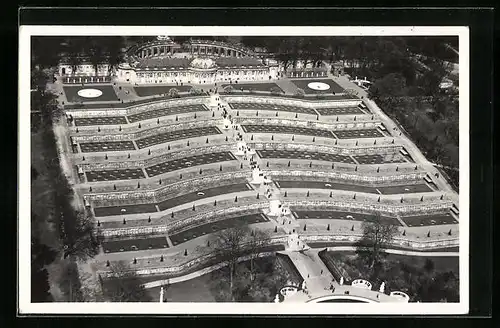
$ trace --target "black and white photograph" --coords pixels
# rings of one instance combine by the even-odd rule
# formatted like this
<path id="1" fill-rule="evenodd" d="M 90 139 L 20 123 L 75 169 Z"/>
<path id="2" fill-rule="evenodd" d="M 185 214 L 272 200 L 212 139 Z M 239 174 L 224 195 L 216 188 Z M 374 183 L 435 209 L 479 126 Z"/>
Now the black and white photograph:
<path id="1" fill-rule="evenodd" d="M 31 118 L 20 121 L 20 154 L 27 160 L 20 162 L 19 199 L 30 200 L 19 205 L 19 309 L 25 313 L 98 313 L 161 314 L 189 313 L 276 314 L 306 313 L 327 314 L 462 314 L 468 311 L 469 204 L 468 35 L 467 27 L 332 27 L 156 26 L 152 27 L 102 26 L 21 26 L 20 37 L 20 115 Z"/>

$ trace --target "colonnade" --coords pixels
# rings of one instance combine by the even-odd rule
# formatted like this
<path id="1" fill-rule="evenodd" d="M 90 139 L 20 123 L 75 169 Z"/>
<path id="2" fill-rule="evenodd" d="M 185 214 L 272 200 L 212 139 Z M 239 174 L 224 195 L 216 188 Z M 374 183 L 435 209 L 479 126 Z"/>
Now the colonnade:
<path id="1" fill-rule="evenodd" d="M 222 47 L 218 46 L 208 45 L 192 45 L 190 49 L 192 54 L 205 55 L 220 55 L 234 57 L 241 57 L 245 56 L 245 54 L 239 51 Z"/>
<path id="2" fill-rule="evenodd" d="M 153 46 L 149 48 L 142 49 L 139 54 L 139 58 L 143 58 L 161 55 L 174 54 L 179 51 L 179 47 L 177 46 L 164 45 L 162 46 Z"/>
<path id="3" fill-rule="evenodd" d="M 219 55 L 233 57 L 242 57 L 247 55 L 240 51 L 222 47 L 218 46 L 208 45 L 191 45 L 190 50 L 191 54 L 206 55 Z M 154 46 L 140 50 L 139 54 L 138 54 L 140 58 L 144 58 L 162 55 L 173 54 L 179 51 L 179 46 L 174 46 L 165 45 L 161 46 Z"/>

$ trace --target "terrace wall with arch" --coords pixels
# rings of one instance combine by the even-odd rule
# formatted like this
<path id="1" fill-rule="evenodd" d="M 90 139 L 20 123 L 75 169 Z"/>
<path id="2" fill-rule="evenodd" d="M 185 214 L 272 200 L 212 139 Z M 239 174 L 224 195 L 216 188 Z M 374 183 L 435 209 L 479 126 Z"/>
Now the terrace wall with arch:
<path id="1" fill-rule="evenodd" d="M 374 121 L 359 121 L 351 123 L 328 123 L 313 121 L 308 121 L 296 119 L 270 118 L 242 117 L 234 117 L 233 120 L 236 123 L 242 125 L 273 125 L 288 126 L 308 128 L 327 130 L 340 131 L 346 130 L 367 129 L 375 129 L 380 126 L 380 122 Z"/>
<path id="2" fill-rule="evenodd" d="M 111 109 L 109 105 L 105 104 L 102 105 L 102 109 L 88 110 L 90 109 L 65 109 L 66 115 L 71 115 L 75 118 L 90 118 L 95 117 L 118 116 L 126 116 L 164 108 L 198 104 L 204 104 L 208 101 L 209 97 L 203 97 L 199 96 L 189 98 L 189 97 L 177 99 L 165 99 L 159 100 L 155 99 L 151 99 L 151 101 L 144 104 L 132 104 L 128 107 L 121 109 Z"/>
<path id="3" fill-rule="evenodd" d="M 313 210 L 322 209 L 348 211 L 369 214 L 379 213 L 383 215 L 424 215 L 444 213 L 450 210 L 452 202 L 446 200 L 439 202 L 431 202 L 419 204 L 410 204 L 398 205 L 386 203 L 370 203 L 359 200 L 348 199 L 345 195 L 337 195 L 338 197 L 325 200 L 290 200 L 288 199 L 283 202 L 284 206 L 302 209 Z M 217 210 L 213 210 L 198 214 L 182 219 L 170 219 L 169 214 L 162 217 L 168 220 L 169 224 L 150 226 L 139 226 L 123 228 L 101 229 L 100 233 L 105 238 L 172 233 L 178 232 L 203 224 L 214 222 L 223 219 L 224 216 L 249 211 L 256 211 L 268 208 L 268 201 L 259 202 L 235 207 L 230 207 Z"/>
<path id="4" fill-rule="evenodd" d="M 178 150 L 163 154 L 159 156 L 152 157 L 144 160 L 97 163 L 80 164 L 77 166 L 84 171 L 103 170 L 121 169 L 138 168 L 146 167 L 162 163 L 171 160 L 190 156 L 216 152 L 231 151 L 234 149 L 234 145 L 227 144 L 225 145 L 218 145 L 194 148 L 186 150 Z"/>
<path id="5" fill-rule="evenodd" d="M 303 107 L 314 108 L 344 107 L 357 106 L 363 102 L 359 99 L 353 100 L 329 100 L 313 101 L 309 100 L 288 98 L 278 97 L 260 97 L 257 95 L 246 96 L 236 95 L 221 95 L 222 99 L 227 102 L 249 102 L 263 104 L 270 104 L 283 105 Z"/>
<path id="6" fill-rule="evenodd" d="M 421 183 L 422 179 L 426 176 L 425 172 L 410 173 L 394 175 L 369 175 L 352 173 L 316 171 L 301 171 L 297 170 L 293 171 L 279 170 L 269 170 L 264 173 L 275 178 L 295 177 L 295 176 L 316 178 L 317 180 L 324 181 L 326 179 L 340 181 L 350 181 L 358 183 L 361 185 L 374 185 L 378 186 L 389 185 L 394 185 L 394 183 L 414 184 Z"/>
<path id="7" fill-rule="evenodd" d="M 330 146 L 325 146 L 313 144 L 280 143 L 274 143 L 270 142 L 266 143 L 250 142 L 247 144 L 256 150 L 264 150 L 268 149 L 273 150 L 297 150 L 309 152 L 319 152 L 346 155 L 373 155 L 378 154 L 380 155 L 397 153 L 404 147 L 400 145 L 383 145 L 367 147 L 366 146 L 352 147 L 345 147 L 332 145 Z"/>
<path id="8" fill-rule="evenodd" d="M 179 196 L 179 191 L 183 190 L 187 193 L 202 189 L 227 185 L 236 183 L 239 180 L 243 181 L 250 177 L 250 171 L 239 171 L 214 175 L 177 182 L 152 190 L 85 194 L 84 197 L 93 207 L 100 207 L 126 205 L 141 203 L 154 203 L 163 201 L 172 197 Z M 273 170 L 271 171 L 264 171 L 265 174 L 276 178 L 280 177 L 285 179 L 298 176 L 302 177 L 306 176 L 319 181 L 332 180 L 341 182 L 350 181 L 360 185 L 379 186 L 393 186 L 399 182 L 406 185 L 420 183 L 425 176 L 424 172 L 396 175 L 370 176 L 358 174 L 335 172 L 309 171 L 297 171 Z M 412 196 L 407 196 L 410 200 Z"/>
<path id="9" fill-rule="evenodd" d="M 82 125 L 78 126 L 74 124 L 68 126 L 71 136 L 85 135 L 98 133 L 102 135 L 111 134 L 115 134 L 119 132 L 123 134 L 134 133 L 147 130 L 152 128 L 155 129 L 161 127 L 193 122 L 197 120 L 202 120 L 209 119 L 220 122 L 222 118 L 215 118 L 211 111 L 203 111 L 201 112 L 192 112 L 180 113 L 177 115 L 169 115 L 160 117 L 156 117 L 147 121 L 138 121 L 121 125 L 117 124 L 101 125 Z"/>
<path id="10" fill-rule="evenodd" d="M 250 171 L 243 171 L 241 172 L 232 172 L 176 182 L 153 190 L 141 192 L 119 192 L 95 194 L 86 194 L 85 197 L 93 206 L 109 206 L 122 205 L 138 200 L 150 202 L 160 202 L 169 198 L 174 193 L 184 189 L 195 191 L 202 189 L 232 184 L 239 179 L 250 177 Z"/>
<path id="11" fill-rule="evenodd" d="M 76 135 L 72 136 L 74 142 L 93 142 L 116 141 L 129 141 L 148 137 L 164 133 L 181 130 L 203 127 L 216 126 L 220 120 L 216 120 L 208 119 L 210 120 L 195 121 L 183 123 L 173 124 L 156 128 L 152 128 L 133 133 L 125 133 L 117 131 L 113 131 L 112 134 L 100 135 L 90 131 L 91 135 Z"/>
<path id="12" fill-rule="evenodd" d="M 192 268 L 206 263 L 215 260 L 218 256 L 217 252 L 211 252 L 185 262 L 181 264 L 172 266 L 154 267 L 144 268 L 136 270 L 132 269 L 131 272 L 134 272 L 138 275 L 169 274 L 167 273 L 179 274 L 188 270 Z M 288 238 L 285 236 L 277 236 L 269 238 L 268 243 L 269 246 L 284 244 Z M 103 277 L 107 278 L 113 275 L 111 271 L 100 270 L 96 272 Z M 264 252 L 259 256 L 268 256 L 273 254 L 276 252 Z M 242 256 L 239 260 L 243 260 L 247 259 L 247 256 Z M 223 262 L 217 262 L 222 264 Z"/>
<path id="13" fill-rule="evenodd" d="M 378 213 L 385 215 L 424 215 L 435 214 L 448 212 L 454 202 L 449 200 L 445 200 L 438 202 L 429 202 L 417 204 L 402 204 L 402 205 L 367 202 L 365 201 L 356 200 L 352 199 L 338 200 L 294 200 L 288 199 L 283 202 L 287 207 L 295 207 L 307 209 L 322 209 L 350 211 L 369 214 Z"/>
<path id="14" fill-rule="evenodd" d="M 452 247 L 458 247 L 460 244 L 459 238 L 436 239 L 430 240 L 413 240 L 405 238 L 395 237 L 390 244 L 393 246 L 410 249 L 421 250 L 427 250 Z M 300 239 L 307 243 L 322 242 L 337 242 L 354 243 L 358 241 L 362 238 L 362 234 L 356 234 L 333 234 L 301 235 Z"/>
<path id="15" fill-rule="evenodd" d="M 251 211 L 258 211 L 264 208 L 268 207 L 268 203 L 264 201 L 247 205 L 231 207 L 207 212 L 199 214 L 180 220 L 170 222 L 164 225 L 146 226 L 110 229 L 101 229 L 100 233 L 104 238 L 144 235 L 149 235 L 182 232 L 181 231 L 203 224 L 219 221 L 224 219 L 224 216 Z M 164 216 L 167 218 L 170 216 Z"/>

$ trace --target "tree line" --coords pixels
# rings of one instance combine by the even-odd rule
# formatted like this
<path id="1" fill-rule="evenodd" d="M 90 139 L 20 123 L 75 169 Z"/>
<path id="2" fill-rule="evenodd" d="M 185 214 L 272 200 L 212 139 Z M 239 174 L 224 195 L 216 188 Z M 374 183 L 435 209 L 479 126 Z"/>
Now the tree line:
<path id="1" fill-rule="evenodd" d="M 356 67 L 355 73 L 362 76 L 380 69 L 385 66 L 400 71 L 411 63 L 410 59 L 417 54 L 421 54 L 431 58 L 436 58 L 442 61 L 456 62 L 458 55 L 448 49 L 447 45 L 457 45 L 458 38 L 449 37 L 377 37 L 337 36 L 333 37 L 327 36 L 316 37 L 280 36 L 265 37 L 253 36 L 242 36 L 241 41 L 244 45 L 252 48 L 259 47 L 264 47 L 280 61 L 286 70 L 290 65 L 294 66 L 300 60 L 310 63 L 317 64 L 322 61 L 332 63 L 336 61 L 341 61 L 347 66 Z M 378 76 L 384 75 L 383 70 Z"/>
<path id="2" fill-rule="evenodd" d="M 48 291 L 47 272 L 45 267 L 59 258 L 63 261 L 63 280 L 72 279 L 71 287 L 78 286 L 78 273 L 76 269 L 71 270 L 67 269 L 69 262 L 83 261 L 96 255 L 99 250 L 99 243 L 90 214 L 76 209 L 73 205 L 74 194 L 69 182 L 60 165 L 54 126 L 63 115 L 61 109 L 58 105 L 54 94 L 46 90 L 46 84 L 49 79 L 47 73 L 35 67 L 32 71 L 32 110 L 39 111 L 40 123 L 35 132 L 40 138 L 41 148 L 37 152 L 43 159 L 43 166 L 39 169 L 32 167 L 32 183 L 38 179 L 45 181 L 51 203 L 38 203 L 44 200 L 33 200 L 32 209 L 45 208 L 41 215 L 32 213 L 32 255 L 32 286 L 44 286 L 38 295 L 32 299 L 44 299 L 44 290 Z M 47 224 L 54 227 L 58 241 L 52 244 L 61 246 L 48 247 L 40 241 L 48 229 Z M 72 288 L 64 292 L 71 302 L 76 299 L 77 291 Z M 33 292 L 37 292 L 36 287 Z"/>
<path id="3" fill-rule="evenodd" d="M 81 64 L 85 61 L 90 62 L 96 71 L 99 64 L 108 63 L 110 67 L 110 71 L 118 66 L 124 60 L 124 50 L 127 45 L 127 38 L 119 36 L 73 36 L 69 37 L 59 36 L 41 36 L 39 37 L 32 37 L 31 50 L 32 48 L 32 69 L 36 66 L 41 69 L 51 68 L 57 66 L 62 59 L 67 60 L 73 71 Z"/>

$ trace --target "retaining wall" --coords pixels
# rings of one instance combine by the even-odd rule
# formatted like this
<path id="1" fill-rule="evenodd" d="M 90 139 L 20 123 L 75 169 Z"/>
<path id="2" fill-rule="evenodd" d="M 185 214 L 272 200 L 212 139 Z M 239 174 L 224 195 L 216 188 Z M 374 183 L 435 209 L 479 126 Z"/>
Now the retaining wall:
<path id="1" fill-rule="evenodd" d="M 230 144 L 225 144 L 223 145 L 215 145 L 211 146 L 194 148 L 185 150 L 175 150 L 161 155 L 148 158 L 143 160 L 112 162 L 90 163 L 84 164 L 80 164 L 77 166 L 84 171 L 105 170 L 137 168 L 147 167 L 162 163 L 170 160 L 209 153 L 211 153 L 235 150 L 235 146 Z"/>
<path id="2" fill-rule="evenodd" d="M 306 144 L 284 143 L 271 143 L 249 142 L 248 145 L 256 150 L 294 150 L 339 154 L 348 156 L 351 155 L 375 155 L 394 154 L 400 151 L 403 147 L 400 145 L 391 145 L 369 146 L 347 147 L 337 146 L 333 145 L 329 146 Z"/>
<path id="3" fill-rule="evenodd" d="M 322 208 L 326 209 L 358 212 L 370 214 L 373 213 L 379 213 L 387 215 L 399 215 L 403 216 L 414 215 L 423 215 L 443 213 L 447 213 L 452 205 L 452 201 L 446 200 L 438 202 L 415 204 L 406 204 L 400 205 L 365 202 L 342 200 L 339 201 L 335 200 L 287 200 L 283 203 L 290 207 L 300 207 L 310 209 Z"/>
<path id="4" fill-rule="evenodd" d="M 123 141 L 130 141 L 144 138 L 160 134 L 181 130 L 203 127 L 215 126 L 220 123 L 220 119 L 207 119 L 209 120 L 187 122 L 183 123 L 173 124 L 156 128 L 152 128 L 133 133 L 126 133 L 116 132 L 116 134 L 100 134 L 96 132 L 91 135 L 72 135 L 73 141 L 78 143 L 87 142 Z"/>
<path id="5" fill-rule="evenodd" d="M 250 102 L 255 103 L 259 103 L 294 106 L 301 107 L 313 108 L 346 107 L 357 106 L 362 103 L 362 99 L 355 99 L 349 100 L 341 99 L 337 100 L 325 99 L 315 101 L 311 100 L 301 99 L 274 97 L 265 96 L 267 97 L 260 97 L 257 95 L 246 96 L 232 95 L 222 95 L 221 98 L 226 102 L 233 102 L 246 103 Z"/>
<path id="6" fill-rule="evenodd" d="M 88 118 L 95 117 L 118 116 L 124 116 L 136 114 L 149 111 L 171 107 L 182 106 L 194 104 L 205 104 L 209 99 L 208 95 L 207 97 L 186 98 L 167 100 L 153 100 L 149 103 L 137 105 L 130 104 L 132 106 L 122 109 L 107 109 L 105 104 L 102 105 L 103 109 L 94 110 L 78 109 L 66 109 L 65 111 L 67 115 L 71 115 L 75 118 Z"/>

